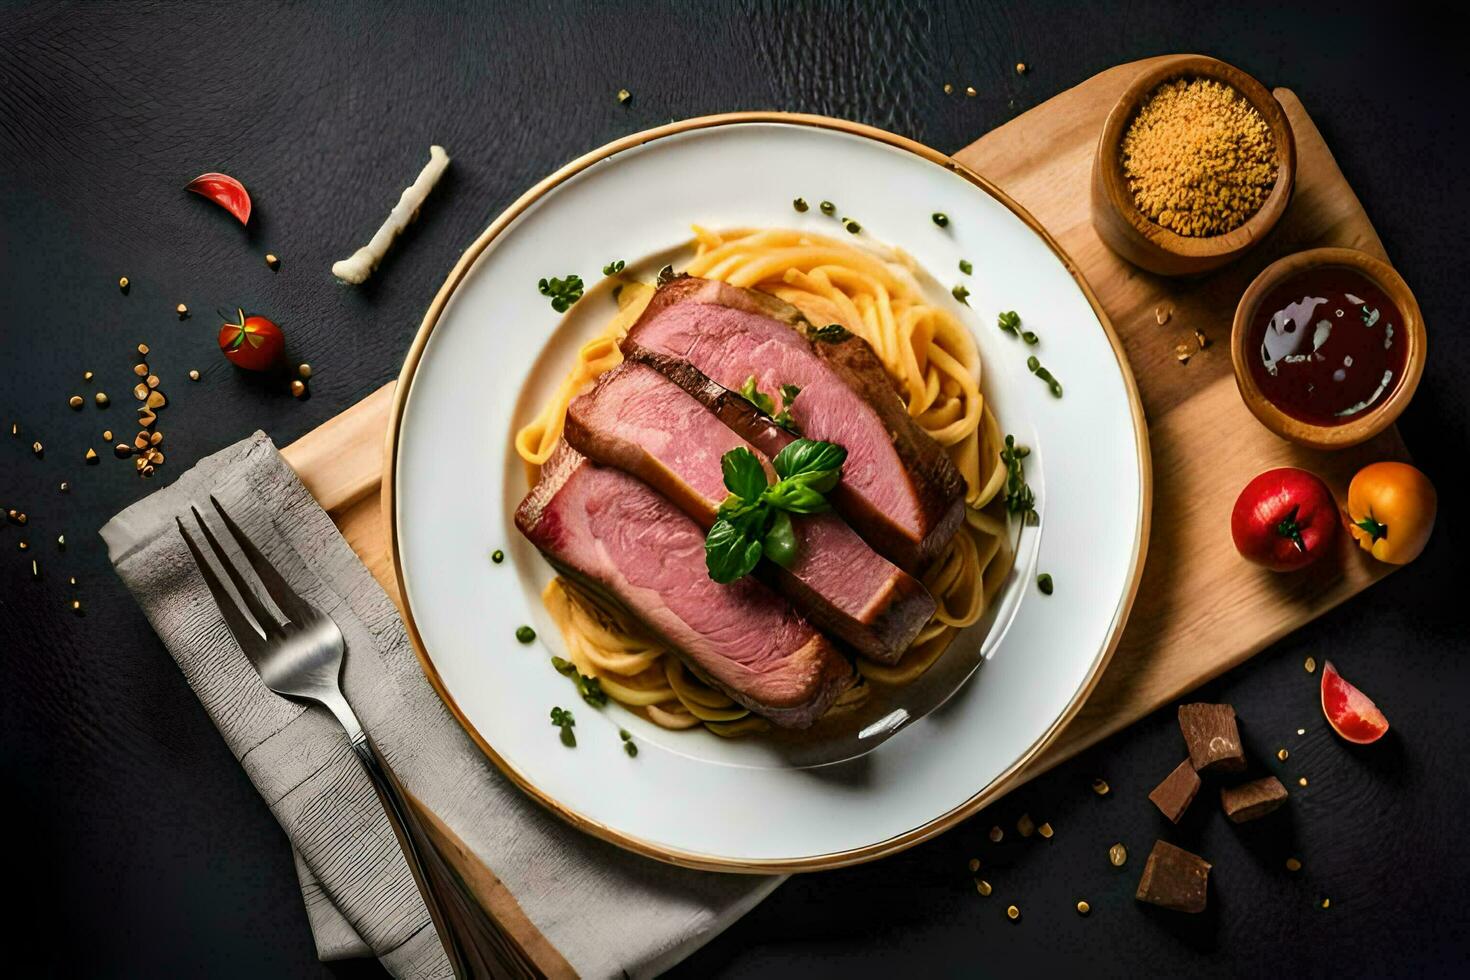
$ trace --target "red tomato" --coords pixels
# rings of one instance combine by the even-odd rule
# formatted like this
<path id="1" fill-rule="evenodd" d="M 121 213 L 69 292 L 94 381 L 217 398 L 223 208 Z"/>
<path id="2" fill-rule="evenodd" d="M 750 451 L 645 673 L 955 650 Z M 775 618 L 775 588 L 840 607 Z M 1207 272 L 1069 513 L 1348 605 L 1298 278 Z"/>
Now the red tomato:
<path id="1" fill-rule="evenodd" d="M 221 350 L 230 361 L 240 368 L 256 371 L 268 370 L 279 361 L 284 351 L 284 337 L 279 327 L 267 318 L 256 316 L 246 316 L 242 310 L 238 310 L 238 322 L 228 322 L 222 325 L 218 340 Z"/>
<path id="2" fill-rule="evenodd" d="M 1324 663 L 1321 684 L 1321 700 L 1324 714 L 1334 730 L 1346 740 L 1359 744 L 1369 744 L 1381 738 L 1389 728 L 1389 722 L 1373 702 L 1339 674 L 1330 661 Z"/>
<path id="3" fill-rule="evenodd" d="M 1288 571 L 1302 568 L 1316 561 L 1334 543 L 1340 520 L 1337 506 L 1329 489 L 1318 477 L 1304 470 L 1286 467 L 1266 471 L 1248 483 L 1236 501 L 1231 518 L 1231 532 L 1237 549 L 1246 559 L 1276 571 Z"/>
<path id="4" fill-rule="evenodd" d="M 248 223 L 252 208 L 252 203 L 249 195 L 244 186 L 237 179 L 221 173 L 205 173 L 196 178 L 186 186 L 186 190 L 199 194 L 213 201 L 230 212 L 244 225 Z"/>

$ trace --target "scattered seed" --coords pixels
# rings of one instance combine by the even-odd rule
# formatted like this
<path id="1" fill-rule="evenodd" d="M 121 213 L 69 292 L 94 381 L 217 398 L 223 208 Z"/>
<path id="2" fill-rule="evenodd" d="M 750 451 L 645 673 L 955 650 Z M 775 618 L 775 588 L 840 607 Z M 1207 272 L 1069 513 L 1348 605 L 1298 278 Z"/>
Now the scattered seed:
<path id="1" fill-rule="evenodd" d="M 1029 69 L 1025 62 L 1018 62 L 1015 67 L 1016 73 L 1023 76 Z"/>
<path id="2" fill-rule="evenodd" d="M 1286 860 L 1285 865 L 1286 869 L 1291 872 L 1298 872 L 1302 867 L 1302 862 L 1298 859 L 1294 857 L 1290 857 Z"/>
<path id="3" fill-rule="evenodd" d="M 145 465 L 141 470 L 143 477 L 151 477 L 155 471 L 154 465 Z"/>
<path id="4" fill-rule="evenodd" d="M 1054 590 L 1054 584 L 1052 576 L 1048 573 L 1042 573 L 1037 576 L 1037 586 L 1040 592 L 1049 596 L 1053 594 Z"/>
<path id="5" fill-rule="evenodd" d="M 1110 791 L 1110 787 L 1106 780 L 1099 778 L 1095 778 L 1091 784 L 1092 791 L 1097 795 L 1102 796 L 1108 795 Z"/>
<path id="6" fill-rule="evenodd" d="M 105 441 L 111 442 L 113 437 L 112 430 L 103 430 L 102 436 Z"/>
<path id="7" fill-rule="evenodd" d="M 193 381 L 200 381 L 200 372 L 196 369 L 191 369 L 188 373 L 189 378 Z"/>
<path id="8" fill-rule="evenodd" d="M 1007 917 L 1013 921 L 1019 920 L 1021 912 L 1016 905 L 1009 905 L 1006 911 Z"/>
<path id="9" fill-rule="evenodd" d="M 149 445 L 156 446 L 163 441 L 163 434 L 160 432 L 152 432 L 149 436 Z"/>
<path id="10" fill-rule="evenodd" d="M 147 386 L 151 389 L 156 389 L 160 383 L 160 379 L 155 375 L 149 375 L 146 380 Z"/>
<path id="11" fill-rule="evenodd" d="M 968 867 L 971 874 L 977 873 L 980 868 L 981 864 L 978 858 L 972 858 L 968 861 Z"/>
<path id="12" fill-rule="evenodd" d="M 79 614 L 82 614 L 82 605 L 80 600 L 73 600 L 70 604 L 73 611 Z"/>
<path id="13" fill-rule="evenodd" d="M 824 214 L 830 216 L 835 213 L 835 206 L 832 202 L 824 200 L 819 205 L 819 210 Z"/>
<path id="14" fill-rule="evenodd" d="M 988 881 L 978 878 L 975 882 L 977 892 L 982 896 L 989 896 L 992 892 L 992 887 Z"/>
<path id="15" fill-rule="evenodd" d="M 974 97 L 978 94 L 976 89 L 972 86 L 967 86 L 965 92 L 968 97 Z"/>
<path id="16" fill-rule="evenodd" d="M 80 410 L 84 404 L 84 399 L 78 395 L 73 395 L 68 399 L 68 403 L 71 408 L 75 410 Z"/>
<path id="17" fill-rule="evenodd" d="M 1164 325 L 1170 319 L 1172 312 L 1170 308 L 1161 305 L 1156 307 L 1155 314 L 1156 321 L 1158 325 Z"/>
<path id="18" fill-rule="evenodd" d="M 1330 898 L 1323 897 L 1320 902 L 1320 908 L 1324 909 L 1324 910 L 1329 908 L 1331 903 Z"/>
<path id="19" fill-rule="evenodd" d="M 1286 761 L 1289 755 L 1288 750 L 1283 747 L 1277 751 L 1277 758 L 1281 761 Z"/>
<path id="20" fill-rule="evenodd" d="M 1023 813 L 1017 821 L 1017 832 L 1024 838 L 1028 838 L 1035 832 L 1036 828 L 1034 822 L 1029 814 Z"/>
<path id="21" fill-rule="evenodd" d="M 1044 839 L 1051 839 L 1054 835 L 1054 830 L 1049 822 L 1045 822 L 1037 827 L 1037 833 Z"/>
<path id="22" fill-rule="evenodd" d="M 139 343 L 136 348 L 138 353 L 145 356 L 150 352 L 150 348 L 145 343 Z"/>
<path id="23" fill-rule="evenodd" d="M 942 228 L 946 227 L 949 223 L 949 219 L 947 215 L 941 212 L 935 212 L 931 217 L 933 222 L 938 226 Z"/>
<path id="24" fill-rule="evenodd" d="M 115 455 L 119 458 L 126 458 L 132 454 L 132 447 L 125 443 L 119 443 L 114 446 Z"/>
<path id="25" fill-rule="evenodd" d="M 135 460 L 135 468 L 140 474 L 147 467 L 148 463 L 145 457 L 140 455 Z"/>
<path id="26" fill-rule="evenodd" d="M 1308 656 L 1304 662 L 1304 669 L 1309 673 L 1315 672 L 1316 668 L 1316 662 L 1314 657 Z"/>
<path id="27" fill-rule="evenodd" d="M 59 484 L 59 492 L 66 493 L 69 489 L 69 482 L 64 481 Z"/>
<path id="28" fill-rule="evenodd" d="M 1079 914 L 1086 917 L 1090 912 L 1090 906 L 1088 902 L 1084 900 L 1079 900 L 1076 904 L 1076 909 Z"/>
<path id="29" fill-rule="evenodd" d="M 844 217 L 842 221 L 844 228 L 851 234 L 857 234 L 861 231 L 861 227 L 859 223 L 852 219 Z"/>
<path id="30" fill-rule="evenodd" d="M 75 576 L 71 576 L 69 579 L 69 584 L 74 587 L 78 584 Z"/>
<path id="31" fill-rule="evenodd" d="M 141 378 L 145 378 L 149 372 L 148 365 L 145 363 L 134 364 L 133 371 L 135 375 Z"/>
<path id="32" fill-rule="evenodd" d="M 19 550 L 24 551 L 28 550 L 29 546 L 28 542 L 24 540 L 18 541 L 18 546 Z"/>
<path id="33" fill-rule="evenodd" d="M 793 207 L 796 212 L 801 213 L 806 213 L 809 209 L 809 205 L 803 198 L 799 197 L 793 200 Z"/>
<path id="34" fill-rule="evenodd" d="M 133 393 L 136 400 L 144 401 L 148 398 L 149 390 L 145 383 L 140 382 L 134 386 Z"/>
<path id="35" fill-rule="evenodd" d="M 1297 729 L 1297 735 L 1301 736 L 1305 735 L 1306 731 L 1304 728 Z"/>
<path id="36" fill-rule="evenodd" d="M 97 463 L 99 458 L 94 449 L 88 448 L 86 451 L 84 458 L 86 463 L 93 465 Z"/>
<path id="37" fill-rule="evenodd" d="M 1181 343 L 1175 347 L 1175 355 L 1177 360 L 1182 364 L 1187 364 L 1191 357 L 1193 352 L 1187 344 Z"/>
<path id="38" fill-rule="evenodd" d="M 99 407 L 107 407 L 111 401 L 105 392 L 98 391 L 94 396 L 94 400 Z"/>
<path id="39" fill-rule="evenodd" d="M 267 253 L 265 256 L 265 261 L 268 267 L 274 271 L 279 268 L 280 262 L 279 258 L 274 253 Z"/>
<path id="40" fill-rule="evenodd" d="M 40 574 L 38 560 L 33 558 L 31 564 L 32 575 L 34 579 L 40 579 Z"/>
<path id="41" fill-rule="evenodd" d="M 1299 778 L 1298 782 L 1300 786 L 1304 787 L 1308 787 L 1308 779 L 1304 776 Z"/>
<path id="42" fill-rule="evenodd" d="M 304 382 L 298 379 L 293 379 L 290 384 L 290 390 L 292 395 L 299 399 L 304 398 L 307 392 L 307 388 Z"/>
<path id="43" fill-rule="evenodd" d="M 57 542 L 59 550 L 65 550 L 66 546 L 66 542 L 65 535 L 63 534 L 58 536 Z"/>
<path id="44" fill-rule="evenodd" d="M 527 625 L 522 625 L 516 629 L 515 634 L 516 639 L 523 644 L 528 644 L 534 641 L 536 637 L 534 629 Z"/>
<path id="45" fill-rule="evenodd" d="M 44 452 L 44 445 L 39 441 L 34 441 L 32 445 L 32 451 L 37 457 L 41 457 Z"/>
<path id="46" fill-rule="evenodd" d="M 996 844 L 1002 841 L 1004 834 L 1003 830 L 998 826 L 993 826 L 989 832 L 989 839 Z"/>
<path id="47" fill-rule="evenodd" d="M 94 375 L 92 371 L 88 370 L 84 372 L 83 377 L 84 381 L 89 381 L 93 379 Z"/>
<path id="48" fill-rule="evenodd" d="M 491 559 L 494 564 L 501 564 L 504 560 L 505 555 L 503 551 L 499 549 L 492 552 Z"/>
<path id="49" fill-rule="evenodd" d="M 189 313 L 187 306 L 183 302 L 176 305 L 176 312 L 180 320 L 186 319 L 188 317 Z"/>
<path id="50" fill-rule="evenodd" d="M 166 399 L 160 391 L 154 390 L 148 393 L 146 404 L 148 408 L 153 409 L 164 407 L 167 403 Z"/>
<path id="51" fill-rule="evenodd" d="M 636 743 L 629 741 L 624 741 L 623 748 L 625 754 L 632 758 L 637 756 L 639 751 Z"/>
<path id="52" fill-rule="evenodd" d="M 1122 843 L 1116 843 L 1109 848 L 1108 855 L 1110 863 L 1115 867 L 1119 867 L 1123 866 L 1127 858 L 1127 853 L 1126 849 Z"/>
<path id="53" fill-rule="evenodd" d="M 954 90 L 954 86 L 950 83 L 945 83 L 943 87 L 943 91 L 947 94 L 952 94 Z"/>
<path id="54" fill-rule="evenodd" d="M 1196 328 L 1194 333 L 1198 347 L 1202 350 L 1209 346 L 1210 341 L 1204 332 L 1200 329 Z"/>
<path id="55" fill-rule="evenodd" d="M 144 426 L 150 426 L 156 421 L 156 415 L 149 409 L 143 407 L 139 409 L 139 423 Z"/>
<path id="56" fill-rule="evenodd" d="M 19 428 L 18 423 L 13 422 L 12 425 L 11 433 L 13 437 L 18 437 L 19 433 Z"/>
<path id="57" fill-rule="evenodd" d="M 631 94 L 629 90 L 624 87 L 617 92 L 617 99 L 620 104 L 627 105 L 631 102 Z"/>
<path id="58" fill-rule="evenodd" d="M 301 363 L 298 367 L 298 375 L 303 379 L 307 379 L 311 378 L 313 372 L 310 363 Z"/>
<path id="59" fill-rule="evenodd" d="M 130 280 L 125 276 L 121 276 L 118 281 L 118 286 L 122 293 L 127 294 L 130 287 Z"/>

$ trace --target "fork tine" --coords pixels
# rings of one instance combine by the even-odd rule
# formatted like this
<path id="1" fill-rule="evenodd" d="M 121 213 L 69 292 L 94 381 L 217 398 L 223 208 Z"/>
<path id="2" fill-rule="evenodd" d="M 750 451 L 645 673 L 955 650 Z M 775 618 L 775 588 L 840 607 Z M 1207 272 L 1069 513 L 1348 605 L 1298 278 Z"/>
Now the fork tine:
<path id="1" fill-rule="evenodd" d="M 242 612 L 219 579 L 179 517 L 176 516 L 176 524 L 230 631 L 246 655 L 255 663 L 259 654 L 263 652 L 264 638 L 257 627 Z"/>
<path id="2" fill-rule="evenodd" d="M 275 615 L 271 613 L 247 583 L 239 570 L 223 549 L 198 509 L 191 504 L 190 508 L 215 557 L 223 568 L 253 618 L 258 625 L 264 638 L 269 638 L 272 633 L 279 632 L 279 624 Z"/>
<path id="3" fill-rule="evenodd" d="M 289 620 L 299 625 L 310 623 L 321 614 L 297 594 L 230 516 L 214 496 L 210 494 L 210 500 L 261 581 L 269 595 Z"/>

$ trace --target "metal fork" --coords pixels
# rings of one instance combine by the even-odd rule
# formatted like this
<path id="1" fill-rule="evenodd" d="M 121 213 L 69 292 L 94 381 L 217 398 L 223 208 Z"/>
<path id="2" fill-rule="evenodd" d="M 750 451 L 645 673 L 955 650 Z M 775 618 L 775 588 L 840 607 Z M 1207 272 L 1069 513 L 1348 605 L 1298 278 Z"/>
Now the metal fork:
<path id="1" fill-rule="evenodd" d="M 222 614 L 224 622 L 269 689 L 284 697 L 318 703 L 329 710 L 347 734 L 351 748 L 371 779 L 457 978 L 532 977 L 541 973 L 519 947 L 482 908 L 439 851 L 380 752 L 364 730 L 343 693 L 340 680 L 346 646 L 342 632 L 330 616 L 299 596 L 212 495 L 213 507 L 284 619 L 273 616 L 223 549 L 196 506 L 190 509 L 209 548 L 233 585 L 245 609 L 236 603 L 180 518 L 175 517 L 178 528 Z"/>

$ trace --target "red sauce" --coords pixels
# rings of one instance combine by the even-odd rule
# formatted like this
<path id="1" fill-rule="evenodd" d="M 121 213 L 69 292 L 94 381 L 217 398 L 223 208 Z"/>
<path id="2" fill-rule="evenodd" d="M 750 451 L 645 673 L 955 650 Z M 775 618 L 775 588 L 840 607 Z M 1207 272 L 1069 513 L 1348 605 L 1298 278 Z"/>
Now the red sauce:
<path id="1" fill-rule="evenodd" d="M 1347 423 L 1387 399 L 1400 383 L 1407 359 L 1407 337 L 1399 310 L 1376 283 L 1355 270 L 1340 265 L 1312 268 L 1279 284 L 1264 296 L 1251 322 L 1246 354 L 1252 377 L 1264 396 L 1285 414 L 1309 424 L 1331 426 Z"/>

